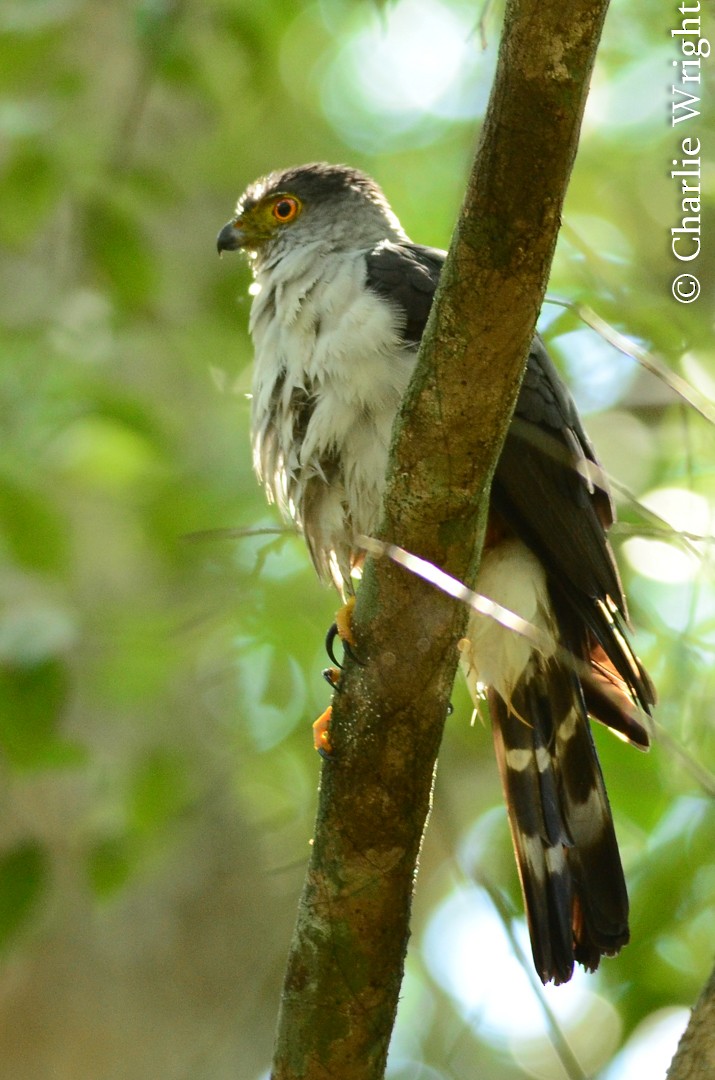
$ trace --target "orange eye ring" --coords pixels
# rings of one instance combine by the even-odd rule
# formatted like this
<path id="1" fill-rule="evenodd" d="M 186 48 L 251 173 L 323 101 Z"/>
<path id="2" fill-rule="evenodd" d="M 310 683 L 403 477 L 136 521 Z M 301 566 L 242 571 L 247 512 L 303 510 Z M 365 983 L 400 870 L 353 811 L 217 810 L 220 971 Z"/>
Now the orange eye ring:
<path id="1" fill-rule="evenodd" d="M 294 220 L 300 211 L 301 205 L 297 199 L 291 196 L 279 196 L 273 204 L 271 212 L 276 221 L 282 224 L 286 224 Z"/>

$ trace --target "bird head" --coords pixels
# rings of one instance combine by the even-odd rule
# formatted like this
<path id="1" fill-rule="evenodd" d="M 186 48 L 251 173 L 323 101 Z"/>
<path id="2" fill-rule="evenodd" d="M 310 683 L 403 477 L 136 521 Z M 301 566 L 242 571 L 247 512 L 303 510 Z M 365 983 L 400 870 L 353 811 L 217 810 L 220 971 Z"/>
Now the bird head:
<path id="1" fill-rule="evenodd" d="M 364 173 L 346 166 L 315 163 L 272 173 L 251 183 L 238 202 L 234 216 L 220 231 L 217 238 L 218 251 L 242 249 L 255 264 L 266 265 L 273 263 L 298 246 L 309 244 L 317 248 L 334 251 L 369 248 L 383 240 L 405 240 L 406 236 L 378 185 Z"/>

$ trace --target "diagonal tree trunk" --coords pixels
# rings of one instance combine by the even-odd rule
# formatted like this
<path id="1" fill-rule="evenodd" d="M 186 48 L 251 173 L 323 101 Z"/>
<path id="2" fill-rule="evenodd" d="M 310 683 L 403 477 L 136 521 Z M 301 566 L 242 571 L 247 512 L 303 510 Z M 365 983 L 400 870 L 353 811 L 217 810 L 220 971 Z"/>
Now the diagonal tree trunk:
<path id="1" fill-rule="evenodd" d="M 465 581 L 475 580 L 493 470 L 511 417 L 547 281 L 607 0 L 508 0 L 496 78 L 461 214 L 412 382 L 396 425 L 380 538 L 399 544 Z M 283 990 L 272 1075 L 273 1080 L 379 1080 L 383 1075 L 402 977 L 416 865 L 431 798 L 432 778 L 457 661 L 456 643 L 466 622 L 466 609 L 388 561 L 368 562 L 353 620 L 364 665 L 348 664 L 333 710 L 333 758 L 324 763 L 313 851 L 301 899 Z"/>
<path id="2" fill-rule="evenodd" d="M 715 1076 L 715 968 L 712 973 L 693 1010 L 688 1026 L 681 1039 L 677 1050 L 667 1074 L 667 1080 L 693 1080 Z"/>

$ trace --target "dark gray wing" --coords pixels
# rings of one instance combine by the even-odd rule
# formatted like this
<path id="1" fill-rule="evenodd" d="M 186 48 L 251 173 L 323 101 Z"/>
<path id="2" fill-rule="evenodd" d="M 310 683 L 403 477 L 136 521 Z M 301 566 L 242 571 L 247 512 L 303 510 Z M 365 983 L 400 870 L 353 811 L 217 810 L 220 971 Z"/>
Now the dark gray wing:
<path id="1" fill-rule="evenodd" d="M 446 253 L 438 249 L 410 244 L 395 244 L 387 241 L 382 243 L 366 256 L 368 287 L 393 304 L 404 318 L 403 335 L 408 342 L 419 343 L 425 327 Z"/>
<path id="2" fill-rule="evenodd" d="M 614 519 L 609 494 L 589 479 L 589 462 L 599 468 L 596 456 L 581 423 L 576 407 L 538 336 L 533 341 L 514 416 L 496 472 L 492 492 L 494 506 L 513 529 L 538 553 L 551 573 L 591 600 L 610 596 L 625 616 L 625 600 L 605 532 Z M 420 342 L 446 254 L 442 250 L 415 245 L 384 242 L 367 255 L 367 286 L 392 303 L 404 317 L 405 340 Z"/>
<path id="3" fill-rule="evenodd" d="M 592 600 L 610 596 L 625 617 L 625 599 L 605 531 L 613 523 L 613 509 L 604 478 L 591 443 L 585 433 L 572 398 L 560 378 L 538 335 L 533 341 L 514 416 L 497 468 L 492 491 L 494 505 L 562 583 L 566 582 Z"/>
<path id="4" fill-rule="evenodd" d="M 627 620 L 626 602 L 606 532 L 613 520 L 613 510 L 607 486 L 591 444 L 583 428 L 575 404 L 538 335 L 533 340 L 514 415 L 497 467 L 492 488 L 492 505 L 511 529 L 539 556 L 547 571 L 551 590 L 559 601 L 559 614 L 575 628 L 569 636 L 574 653 L 584 655 L 584 625 L 591 631 L 645 710 L 653 701 L 653 688 L 625 642 L 619 616 Z M 405 340 L 418 342 L 424 330 L 445 255 L 442 250 L 415 245 L 384 242 L 367 255 L 367 285 L 390 302 L 403 314 Z M 609 598 L 618 610 L 609 615 L 597 601 L 606 603 Z"/>

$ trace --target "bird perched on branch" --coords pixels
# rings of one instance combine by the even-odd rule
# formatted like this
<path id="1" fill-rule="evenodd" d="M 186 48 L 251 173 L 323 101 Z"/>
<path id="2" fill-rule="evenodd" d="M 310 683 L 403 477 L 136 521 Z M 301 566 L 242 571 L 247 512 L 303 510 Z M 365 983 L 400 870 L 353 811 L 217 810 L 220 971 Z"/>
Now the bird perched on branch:
<path id="1" fill-rule="evenodd" d="M 606 483 L 571 398 L 537 336 L 532 343 L 525 378 L 493 481 L 487 537 L 476 590 L 525 619 L 543 635 L 540 647 L 484 616 L 472 615 L 461 661 L 474 700 L 486 688 L 496 749 L 528 919 L 535 966 L 542 981 L 567 982 L 577 961 L 591 971 L 628 941 L 628 899 L 608 800 L 589 725 L 589 713 L 644 749 L 649 743 L 643 720 L 656 699 L 650 679 L 628 643 L 626 602 L 606 533 L 614 517 Z M 255 348 L 252 412 L 253 464 L 270 500 L 302 530 L 318 575 L 349 598 L 355 590 L 351 571 L 362 557 L 357 537 L 374 533 L 378 524 L 393 423 L 412 371 L 446 253 L 411 243 L 377 184 L 365 174 L 345 166 L 310 164 L 272 173 L 249 185 L 217 240 L 219 251 L 241 249 L 247 254 L 256 281 L 249 325 Z"/>

